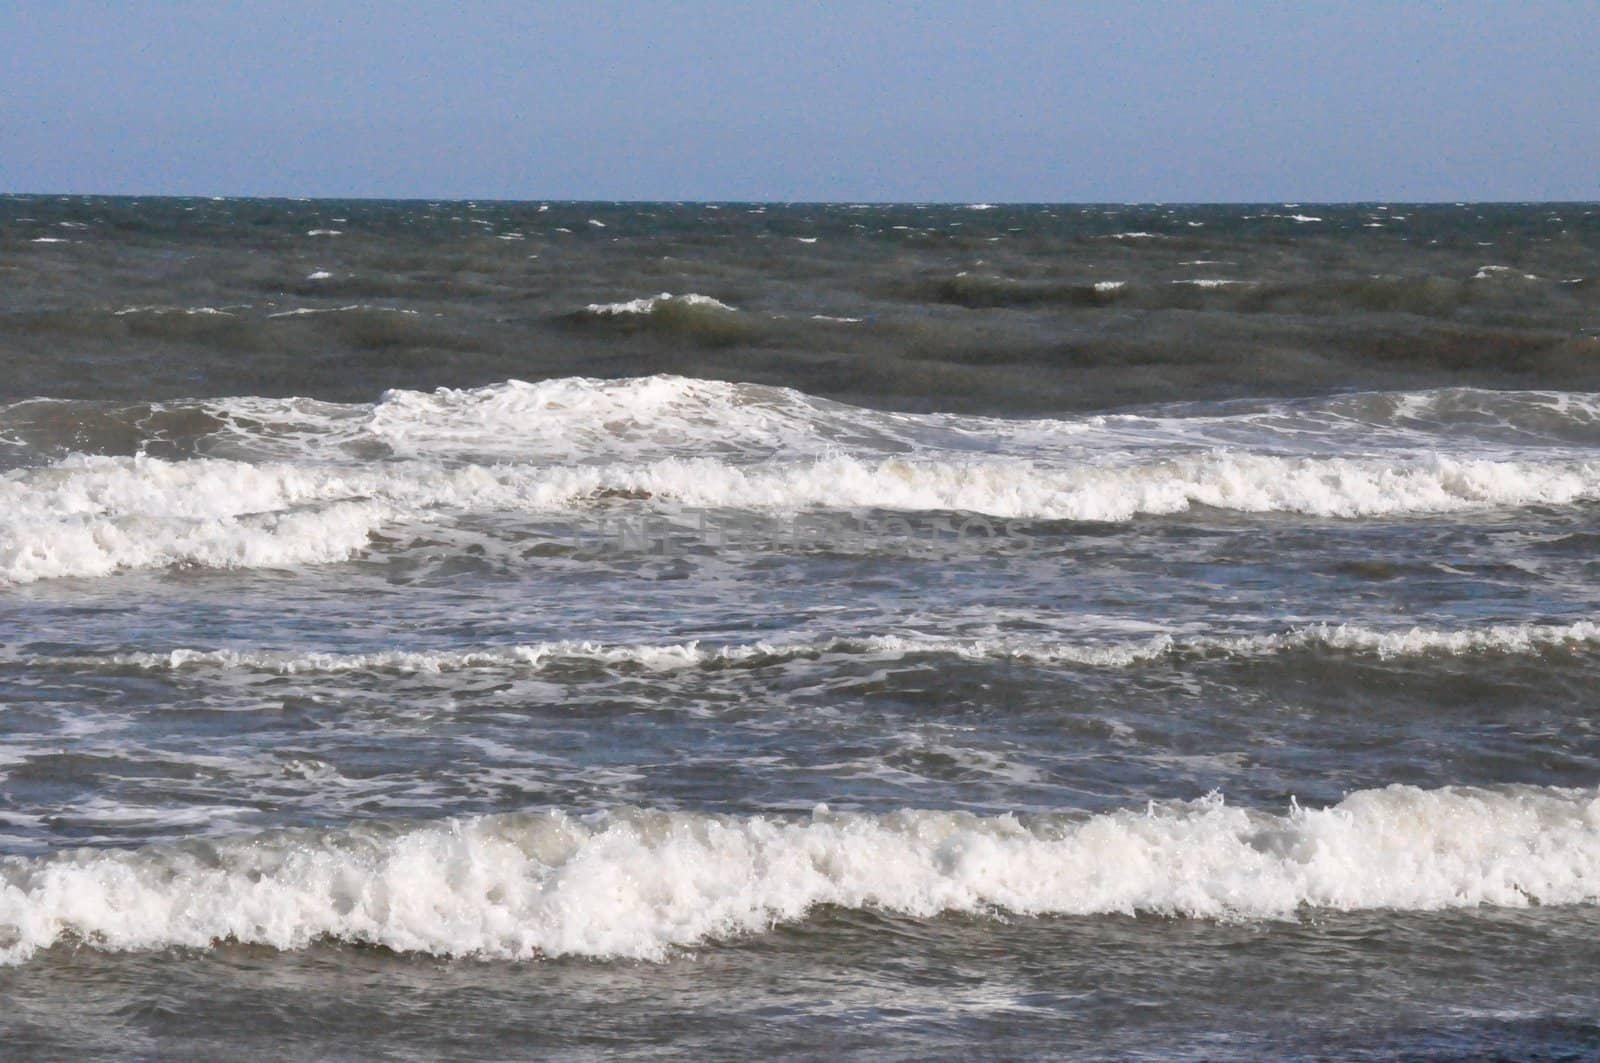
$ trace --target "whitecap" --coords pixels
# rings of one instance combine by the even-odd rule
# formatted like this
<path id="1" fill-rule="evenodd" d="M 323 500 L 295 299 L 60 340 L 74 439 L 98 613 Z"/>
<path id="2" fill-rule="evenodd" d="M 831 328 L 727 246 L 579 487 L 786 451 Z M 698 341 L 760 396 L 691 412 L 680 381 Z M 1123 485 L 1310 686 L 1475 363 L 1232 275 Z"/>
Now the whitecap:
<path id="1" fill-rule="evenodd" d="M 660 961 L 682 948 L 768 931 L 826 906 L 928 919 L 947 913 L 1030 916 L 1141 914 L 1172 918 L 1284 920 L 1330 911 L 1459 909 L 1584 904 L 1600 901 L 1600 791 L 1521 786 L 1490 789 L 1391 787 L 1353 792 L 1334 806 L 1266 811 L 1230 805 L 1220 796 L 1135 810 L 1017 817 L 916 810 L 877 815 L 816 809 L 810 816 L 728 816 L 624 809 L 584 816 L 557 812 L 480 816 L 420 824 L 364 823 L 333 831 L 286 831 L 127 850 L 79 849 L 35 857 L 0 857 L 0 962 L 20 963 L 55 945 L 71 941 L 107 951 L 210 947 L 225 941 L 295 950 L 327 939 L 441 956 L 515 959 L 568 956 Z"/>

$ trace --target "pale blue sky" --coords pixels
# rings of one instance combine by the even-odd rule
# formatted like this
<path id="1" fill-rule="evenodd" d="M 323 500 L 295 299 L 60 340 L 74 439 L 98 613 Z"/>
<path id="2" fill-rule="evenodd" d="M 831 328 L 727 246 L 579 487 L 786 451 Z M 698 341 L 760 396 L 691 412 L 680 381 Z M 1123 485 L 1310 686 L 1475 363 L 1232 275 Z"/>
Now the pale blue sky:
<path id="1" fill-rule="evenodd" d="M 1600 2 L 1403 4 L 1397 3 L 646 3 L 79 2 L 0 0 L 0 191 L 484 198 L 1087 201 L 1600 199 Z"/>

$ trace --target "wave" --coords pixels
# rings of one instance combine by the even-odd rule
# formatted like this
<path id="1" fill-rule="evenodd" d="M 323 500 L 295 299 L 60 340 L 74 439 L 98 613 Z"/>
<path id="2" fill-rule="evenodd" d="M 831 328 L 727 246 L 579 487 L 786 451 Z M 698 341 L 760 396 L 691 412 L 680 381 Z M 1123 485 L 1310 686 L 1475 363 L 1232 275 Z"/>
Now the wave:
<path id="1" fill-rule="evenodd" d="M 477 388 L 387 391 L 377 403 L 333 403 L 310 399 L 249 397 L 132 404 L 32 400 L 0 407 L 0 437 L 47 451 L 72 443 L 85 452 L 134 452 L 141 444 L 172 445 L 215 456 L 292 456 L 315 460 L 408 456 L 445 460 L 643 460 L 664 455 L 737 454 L 754 458 L 846 452 L 859 455 L 945 452 L 1037 458 L 1114 458 L 1123 451 L 1182 453 L 1213 445 L 1249 451 L 1349 454 L 1374 451 L 1443 451 L 1456 456 L 1504 457 L 1507 443 L 1527 452 L 1600 444 L 1600 394 L 1568 392 L 1503 392 L 1468 388 L 1357 393 L 1305 400 L 1239 400 L 1067 418 L 1012 419 L 944 414 L 910 414 L 855 407 L 781 387 L 660 375 L 623 379 L 559 378 L 533 383 L 513 380 Z"/>
<path id="2" fill-rule="evenodd" d="M 694 293 L 679 295 L 663 292 L 657 295 L 618 302 L 591 304 L 567 318 L 574 324 L 608 324 L 626 332 L 649 331 L 692 340 L 710 346 L 724 345 L 752 338 L 759 333 L 757 324 L 749 320 L 734 307 L 712 297 Z"/>
<path id="3" fill-rule="evenodd" d="M 588 514 L 621 498 L 655 505 L 790 514 L 811 511 L 950 512 L 1007 520 L 1117 522 L 1200 509 L 1347 519 L 1418 516 L 1587 502 L 1600 496 L 1600 395 L 1555 392 L 1500 393 L 1469 390 L 1359 394 L 1296 402 L 1236 402 L 1067 419 L 1022 420 L 864 410 L 783 388 L 658 376 L 619 380 L 575 378 L 428 392 L 391 391 L 373 405 L 249 397 L 202 401 L 121 405 L 33 400 L 0 408 L 0 501 L 0 580 L 13 582 L 179 563 L 213 566 L 308 563 L 352 557 L 372 534 L 397 521 L 447 522 L 464 513 Z"/>
<path id="4" fill-rule="evenodd" d="M 0 581 L 22 583 L 49 578 L 107 575 L 120 570 L 186 564 L 217 568 L 262 568 L 345 560 L 369 543 L 371 533 L 401 514 L 394 504 L 376 499 L 363 484 L 310 468 L 287 466 L 268 467 L 208 459 L 173 462 L 156 459 L 75 457 L 43 469 L 20 470 L 0 477 Z"/>
<path id="5" fill-rule="evenodd" d="M 969 512 L 1002 518 L 1101 521 L 1182 512 L 1198 506 L 1252 513 L 1286 512 L 1329 517 L 1359 517 L 1585 501 L 1600 491 L 1600 461 L 1537 463 L 1424 457 L 1413 460 L 1281 457 L 1217 452 L 1115 465 L 1046 466 L 1024 461 L 830 458 L 745 465 L 710 459 L 667 459 L 639 464 L 583 465 L 442 465 L 418 461 L 332 466 L 194 459 L 74 457 L 40 469 L 16 470 L 0 478 L 0 498 L 9 510 L 8 519 L 117 514 L 201 518 L 271 510 L 309 503 L 372 498 L 410 505 L 548 511 L 572 508 L 596 497 L 648 497 L 695 506 L 789 511 L 812 508 Z"/>
<path id="6" fill-rule="evenodd" d="M 391 516 L 389 508 L 379 505 L 350 503 L 303 511 L 195 521 L 114 518 L 85 522 L 59 522 L 25 531 L 0 525 L 0 583 L 26 583 L 42 579 L 105 576 L 124 570 L 187 566 L 223 569 L 277 568 L 344 561 L 369 544 L 371 533 Z"/>
<path id="7" fill-rule="evenodd" d="M 1284 446 L 1327 438 L 1342 444 L 1380 430 L 1377 442 L 1400 441 L 1419 448 L 1465 437 L 1497 442 L 1519 437 L 1525 442 L 1600 444 L 1600 392 L 1504 391 L 1460 387 L 1401 392 L 1359 392 L 1302 400 L 1238 400 L 1066 418 L 1007 418 L 939 413 L 902 413 L 852 406 L 786 387 L 661 375 L 615 379 L 564 377 L 532 383 L 514 380 L 477 388 L 386 392 L 377 405 L 343 407 L 348 416 L 370 417 L 375 431 L 413 433 L 422 438 L 531 436 L 535 444 L 549 436 L 583 430 L 625 438 L 662 420 L 697 446 L 727 445 L 750 435 L 757 444 L 821 441 L 837 446 L 857 445 L 989 449 L 1015 444 L 1017 451 L 1032 451 L 1051 441 L 1129 446 L 1144 440 L 1161 445 L 1218 441 Z M 214 407 L 220 416 L 239 403 L 249 404 L 243 412 L 265 413 L 264 404 L 283 403 L 300 410 L 313 405 L 332 415 L 335 406 L 304 399 L 278 400 L 223 400 Z M 1104 281 L 1092 285 L 1106 295 L 1120 290 L 1124 282 Z M 772 438 L 774 423 L 782 425 L 784 436 Z"/>
<path id="8" fill-rule="evenodd" d="M 1153 662 L 1268 657 L 1309 651 L 1372 657 L 1380 660 L 1498 654 L 1524 656 L 1589 650 L 1600 645 L 1600 623 L 1579 621 L 1567 624 L 1500 624 L 1457 630 L 1417 627 L 1383 630 L 1352 624 L 1313 624 L 1269 634 L 1183 637 L 1164 633 L 1143 639 L 1076 643 L 1033 637 L 956 638 L 920 635 L 841 636 L 809 641 L 767 641 L 703 646 L 699 640 L 660 644 L 618 645 L 572 640 L 459 650 L 423 651 L 398 650 L 350 654 L 319 652 L 181 649 L 91 656 L 19 658 L 25 665 L 169 671 L 212 669 L 298 675 L 368 672 L 425 674 L 477 669 L 536 670 L 568 664 L 654 671 L 764 665 L 832 656 L 898 658 L 928 655 L 1102 668 L 1124 668 Z"/>
<path id="9" fill-rule="evenodd" d="M 896 418 L 809 396 L 793 389 L 661 375 L 617 380 L 563 378 L 535 383 L 512 381 L 475 389 L 441 388 L 431 392 L 390 391 L 362 417 L 349 424 L 399 454 L 422 457 L 453 456 L 588 461 L 655 455 L 737 454 L 754 458 L 782 454 L 818 454 L 847 445 L 893 447 Z"/>
<path id="10" fill-rule="evenodd" d="M 269 313 L 265 316 L 269 319 L 276 319 L 302 317 L 323 314 L 387 313 L 420 316 L 420 311 L 395 307 L 358 304 L 350 304 L 341 306 L 303 307 Z"/>
<path id="11" fill-rule="evenodd" d="M 1151 417 L 1151 421 L 1178 429 L 1185 425 L 1203 436 L 1214 426 L 1238 427 L 1287 436 L 1297 433 L 1331 437 L 1359 435 L 1414 446 L 1447 446 L 1465 443 L 1494 446 L 1539 444 L 1590 447 L 1600 442 L 1600 395 L 1583 392 L 1539 391 L 1501 391 L 1460 387 L 1404 392 L 1358 392 L 1314 400 L 1259 403 L 1245 401 L 1218 404 L 1208 411 L 1185 405 Z M 1114 416 L 1098 420 L 1123 423 Z M 1139 423 L 1134 414 L 1127 424 Z"/>
<path id="12" fill-rule="evenodd" d="M 60 942 L 111 950 L 206 948 L 224 940 L 294 950 L 324 939 L 436 955 L 521 960 L 564 956 L 664 960 L 680 949 L 769 930 L 826 906 L 882 911 L 925 920 L 946 913 L 1089 916 L 1114 913 L 1213 919 L 1287 919 L 1314 910 L 1411 910 L 1594 903 L 1600 899 L 1600 791 L 1529 787 L 1421 789 L 1393 786 L 1353 793 L 1332 807 L 1271 813 L 1227 805 L 1221 797 L 1094 815 L 997 816 L 914 810 L 878 816 L 817 809 L 810 817 L 736 816 L 633 810 L 574 816 L 559 812 L 483 816 L 420 824 L 362 823 L 341 830 L 277 832 L 215 841 L 196 839 L 129 850 L 74 850 L 34 858 L 0 857 L 0 962 L 19 963 Z"/>
<path id="13" fill-rule="evenodd" d="M 1206 507 L 1242 513 L 1284 513 L 1347 519 L 1575 503 L 1600 498 L 1600 461 L 1539 463 L 1423 457 L 1414 459 L 1293 458 L 1214 452 L 1112 465 L 1044 466 L 1023 460 L 866 459 L 846 456 L 744 465 L 708 458 L 605 465 L 446 465 L 417 461 L 346 465 L 256 464 L 222 459 L 76 458 L 0 475 L 0 578 L 14 582 L 64 575 L 100 575 L 121 568 L 188 562 L 210 566 L 245 567 L 343 559 L 361 548 L 369 534 L 399 519 L 435 523 L 463 513 L 586 514 L 619 498 L 690 507 L 788 514 L 818 510 L 968 513 L 997 519 L 1120 522 Z"/>
<path id="14" fill-rule="evenodd" d="M 714 298 L 692 292 L 678 297 L 667 291 L 656 296 L 639 298 L 627 301 L 604 304 L 590 304 L 585 309 L 585 313 L 600 317 L 611 317 L 636 315 L 640 316 L 649 315 L 673 306 L 692 308 L 696 307 L 727 312 L 736 312 L 735 308 Z"/>

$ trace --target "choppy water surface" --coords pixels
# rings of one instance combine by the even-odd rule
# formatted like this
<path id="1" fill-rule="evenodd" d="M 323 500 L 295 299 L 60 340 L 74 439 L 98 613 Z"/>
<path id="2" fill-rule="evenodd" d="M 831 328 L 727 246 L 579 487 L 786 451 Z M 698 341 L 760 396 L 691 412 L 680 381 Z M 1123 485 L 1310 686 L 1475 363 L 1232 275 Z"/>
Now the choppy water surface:
<path id="1" fill-rule="evenodd" d="M 0 979 L 5 1044 L 45 1054 L 735 1054 L 767 1049 L 926 1055 L 1575 1057 L 1596 1052 L 1596 902 L 1600 900 L 1600 595 L 1594 549 L 1600 541 L 1600 214 L 1587 205 L 935 208 L 100 200 L 0 198 Z"/>

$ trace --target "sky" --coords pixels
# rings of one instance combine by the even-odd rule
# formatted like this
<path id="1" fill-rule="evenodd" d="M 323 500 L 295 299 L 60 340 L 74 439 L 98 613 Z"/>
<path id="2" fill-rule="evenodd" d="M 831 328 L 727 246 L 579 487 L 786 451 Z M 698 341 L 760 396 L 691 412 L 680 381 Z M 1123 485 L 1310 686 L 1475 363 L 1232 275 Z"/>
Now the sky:
<path id="1" fill-rule="evenodd" d="M 1426 3 L 848 2 L 481 2 L 437 3 L 0 0 L 0 192 L 413 198 L 848 201 L 1363 201 L 1600 199 L 1600 0 Z"/>

